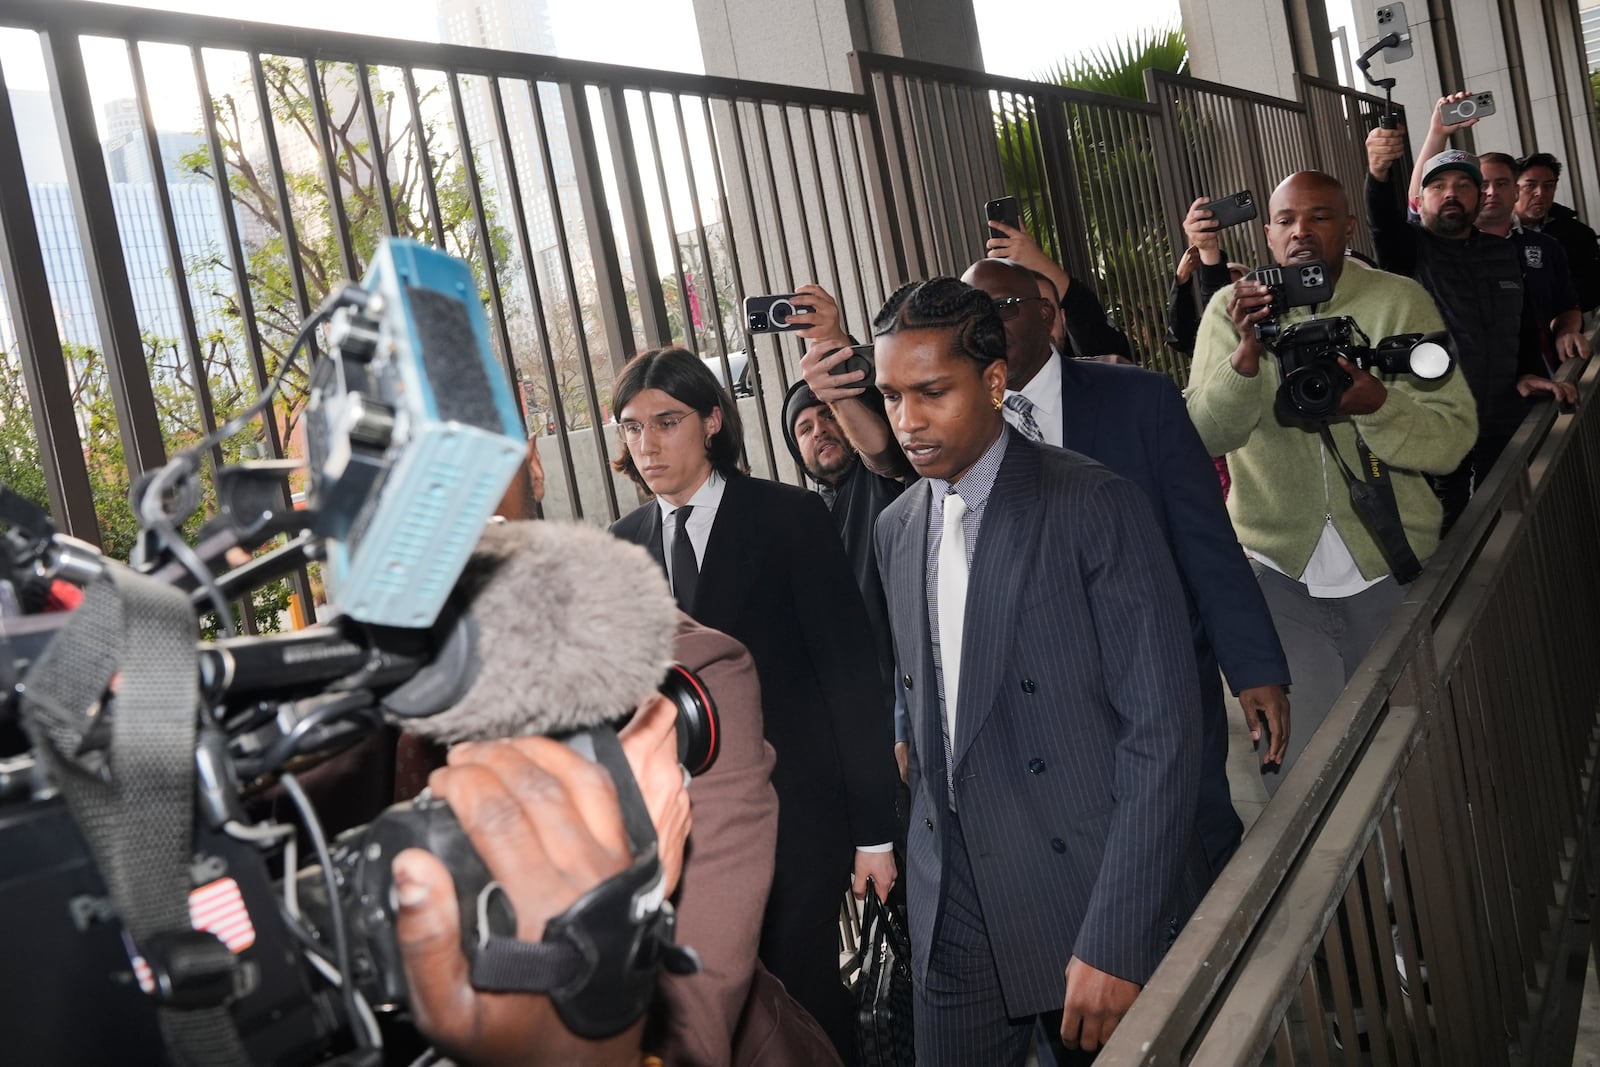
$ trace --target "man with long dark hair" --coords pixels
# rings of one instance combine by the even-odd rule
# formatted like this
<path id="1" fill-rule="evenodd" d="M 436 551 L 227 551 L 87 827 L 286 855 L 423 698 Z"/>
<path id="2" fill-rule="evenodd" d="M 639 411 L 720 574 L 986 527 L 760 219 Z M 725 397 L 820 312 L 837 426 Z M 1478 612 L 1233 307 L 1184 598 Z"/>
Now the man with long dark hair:
<path id="1" fill-rule="evenodd" d="M 741 427 L 737 409 L 702 362 L 683 348 L 668 348 L 641 354 L 623 369 L 612 395 L 623 445 L 613 465 L 656 497 L 613 525 L 612 533 L 646 547 L 662 562 L 679 602 L 696 620 L 742 641 L 754 659 L 761 685 L 766 735 L 778 755 L 772 779 L 780 801 L 776 867 L 762 930 L 761 959 L 828 1032 L 846 1063 L 855 1059 L 853 1010 L 839 976 L 837 921 L 842 889 L 849 883 L 862 895 L 869 877 L 885 897 L 897 878 L 890 847 L 895 834 L 893 741 L 890 704 L 883 689 L 865 608 L 825 505 L 805 490 L 745 475 L 740 462 Z M 761 907 L 761 901 L 729 901 L 729 907 Z"/>

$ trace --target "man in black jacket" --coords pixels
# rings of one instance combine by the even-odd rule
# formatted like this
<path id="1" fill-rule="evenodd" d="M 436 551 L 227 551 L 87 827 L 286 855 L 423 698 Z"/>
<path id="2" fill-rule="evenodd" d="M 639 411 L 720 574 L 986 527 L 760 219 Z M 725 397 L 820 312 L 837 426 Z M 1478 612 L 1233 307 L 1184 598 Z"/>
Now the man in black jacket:
<path id="1" fill-rule="evenodd" d="M 778 758 L 771 779 L 780 801 L 774 877 L 762 928 L 760 959 L 822 1026 L 847 1064 L 855 1062 L 853 1006 L 839 979 L 837 921 L 843 888 L 853 883 L 859 897 L 871 877 L 880 895 L 887 896 L 897 876 L 891 848 L 896 832 L 892 715 L 862 598 L 826 509 L 813 493 L 743 474 L 738 457 L 742 431 L 736 408 L 707 366 L 686 349 L 668 348 L 641 354 L 622 369 L 612 395 L 623 446 L 613 464 L 656 497 L 612 525 L 613 534 L 645 547 L 663 565 L 680 606 L 697 621 L 741 641 L 755 661 L 762 696 L 764 731 Z"/>
<path id="2" fill-rule="evenodd" d="M 1434 481 L 1444 509 L 1443 530 L 1448 531 L 1527 413 L 1527 398 L 1542 392 L 1569 402 L 1576 392 L 1545 377 L 1537 324 L 1527 300 L 1517 246 L 1476 229 L 1482 179 L 1475 156 L 1455 149 L 1439 153 L 1423 164 L 1419 223 L 1409 223 L 1390 179 L 1391 166 L 1405 154 L 1405 130 L 1376 128 L 1367 139 L 1369 170 L 1366 185 L 1369 221 L 1380 269 L 1415 278 L 1431 294 L 1456 345 L 1458 365 L 1476 400 L 1479 424 L 1478 442 L 1457 470 Z"/>
<path id="3" fill-rule="evenodd" d="M 1522 227 L 1544 233 L 1560 242 L 1566 254 L 1580 305 L 1587 314 L 1600 306 L 1600 248 L 1595 231 L 1583 223 L 1572 209 L 1556 203 L 1554 199 L 1562 168 L 1561 163 L 1550 153 L 1536 152 L 1517 160 L 1517 217 Z"/>

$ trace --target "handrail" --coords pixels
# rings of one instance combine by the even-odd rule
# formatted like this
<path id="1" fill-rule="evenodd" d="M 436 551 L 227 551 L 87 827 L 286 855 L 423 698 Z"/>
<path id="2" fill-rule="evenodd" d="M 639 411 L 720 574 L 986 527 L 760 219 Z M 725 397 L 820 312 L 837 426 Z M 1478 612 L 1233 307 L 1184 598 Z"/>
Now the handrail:
<path id="1" fill-rule="evenodd" d="M 1101 1064 L 1258 1063 L 1330 923 L 1416 746 L 1422 743 L 1435 709 L 1414 706 L 1432 701 L 1433 680 L 1450 665 L 1434 661 L 1435 622 L 1455 601 L 1496 581 L 1482 552 L 1491 539 L 1504 543 L 1519 537 L 1550 494 L 1554 470 L 1570 453 L 1579 432 L 1600 417 L 1590 411 L 1600 390 L 1600 365 L 1567 365 L 1558 377 L 1580 382 L 1581 402 L 1576 413 L 1559 411 L 1549 402 L 1530 414 L 1451 535 L 1429 562 L 1320 729 L 1179 937 L 1097 1062 Z M 1229 994 L 1243 987 L 1258 997 L 1253 1008 Z M 1442 1015 L 1452 1007 L 1435 996 L 1434 1011 Z M 1559 828 L 1576 837 L 1582 827 Z"/>

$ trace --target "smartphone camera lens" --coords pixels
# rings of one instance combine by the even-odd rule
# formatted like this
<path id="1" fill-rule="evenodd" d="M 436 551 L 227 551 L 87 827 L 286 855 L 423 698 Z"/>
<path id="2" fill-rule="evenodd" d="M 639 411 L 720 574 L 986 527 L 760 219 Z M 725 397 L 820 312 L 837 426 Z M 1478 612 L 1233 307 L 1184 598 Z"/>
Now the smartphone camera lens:
<path id="1" fill-rule="evenodd" d="M 749 314 L 749 330 L 752 332 L 759 332 L 768 329 L 769 321 L 767 312 L 763 311 L 751 311 Z"/>

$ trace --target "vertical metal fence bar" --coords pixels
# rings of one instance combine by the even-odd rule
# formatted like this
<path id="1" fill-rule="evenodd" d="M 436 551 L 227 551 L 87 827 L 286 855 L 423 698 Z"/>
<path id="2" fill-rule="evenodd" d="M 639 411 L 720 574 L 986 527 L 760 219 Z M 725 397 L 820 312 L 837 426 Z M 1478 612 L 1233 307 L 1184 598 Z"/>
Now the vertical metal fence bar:
<path id="1" fill-rule="evenodd" d="M 719 214 L 730 262 L 735 299 L 739 300 L 745 276 L 741 260 L 723 168 L 725 159 L 722 138 L 717 131 L 710 94 L 700 96 L 703 127 L 706 133 Z M 742 137 L 738 129 L 740 121 L 737 100 L 725 99 L 729 117 L 729 126 L 734 130 L 736 147 L 742 175 L 748 175 Z M 731 382 L 733 378 L 730 362 L 729 339 L 722 334 L 722 321 L 719 307 L 718 314 L 719 340 L 721 344 L 720 363 L 724 379 Z M 758 362 L 753 344 L 747 334 L 744 341 L 747 364 L 751 374 L 753 391 L 760 395 Z M 715 289 L 714 269 L 708 243 L 706 247 L 708 271 L 713 271 L 713 289 Z M 758 223 L 751 209 L 753 238 L 759 243 Z M 745 441 L 738 442 L 742 459 L 748 466 L 748 456 Z M 758 268 L 764 279 L 765 263 L 758 263 Z M 747 183 L 743 188 L 750 189 Z"/>
<path id="2" fill-rule="evenodd" d="M 308 57 L 302 60 L 311 112 L 311 118 L 322 163 L 334 238 L 346 278 L 354 280 L 361 277 L 361 269 L 352 247 L 349 220 L 343 197 L 343 181 L 332 137 L 331 122 L 318 61 Z M 358 187 L 352 158 L 350 181 L 351 188 Z"/>
<path id="3" fill-rule="evenodd" d="M 765 118 L 760 101 L 742 101 L 733 96 L 727 100 L 730 118 L 728 126 L 733 135 L 735 156 L 738 160 L 743 189 L 755 195 L 757 187 L 753 180 L 750 153 L 741 112 L 741 103 L 749 103 L 755 122 L 761 127 L 765 144 Z M 760 208 L 748 199 L 746 205 L 759 285 L 763 294 L 773 293 L 773 281 L 765 239 L 762 234 Z M 760 404 L 765 404 L 767 394 L 758 356 L 756 337 L 747 335 L 747 364 L 751 378 L 751 387 Z M 760 424 L 763 449 L 770 469 L 777 471 L 776 452 L 764 417 Z M 770 156 L 766 168 L 773 204 L 778 200 L 776 186 L 771 177 Z M 725 193 L 724 180 L 720 167 L 717 172 L 719 194 Z M 736 275 L 742 283 L 745 276 L 741 271 L 736 260 Z M 724 217 L 728 218 L 727 197 L 723 195 Z M 741 441 L 741 447 L 748 463 L 748 450 Z M 727 225 L 730 238 L 734 231 L 730 221 Z M 780 225 L 778 235 L 781 243 L 784 237 Z M 788 257 L 786 251 L 783 255 L 786 270 Z"/>
<path id="4" fill-rule="evenodd" d="M 834 165 L 834 176 L 841 204 L 846 210 L 843 239 L 848 253 L 849 270 L 861 316 L 857 321 L 857 337 L 867 344 L 871 341 L 870 320 L 875 310 L 867 294 L 857 234 L 862 228 L 870 232 L 872 228 L 870 217 L 866 218 L 863 225 L 857 225 L 851 210 L 851 189 L 845 176 L 845 166 L 838 134 L 837 113 L 829 109 L 823 116 L 829 135 L 829 149 Z M 842 275 L 838 279 L 841 301 L 845 298 L 846 279 Z M 867 206 L 864 196 L 860 202 L 864 213 Z"/>
<path id="5" fill-rule="evenodd" d="M 429 142 L 428 126 L 422 115 L 421 100 L 413 66 L 407 65 L 402 68 L 405 94 L 413 133 L 419 147 L 419 164 L 423 178 L 425 201 L 433 243 L 437 248 L 444 249 L 445 243 L 442 219 L 434 170 L 432 148 Z"/>
<path id="6" fill-rule="evenodd" d="M 880 181 L 876 170 L 879 145 L 868 148 L 861 144 L 861 123 L 847 121 L 855 163 L 854 171 L 861 203 L 864 207 L 862 225 L 865 232 L 868 260 L 873 266 L 877 284 L 874 299 L 868 304 L 867 315 L 874 313 L 893 287 L 897 287 L 903 278 L 891 274 L 895 264 L 903 264 L 904 260 L 897 231 L 893 229 L 891 216 L 879 201 Z M 890 233 L 889 239 L 880 243 L 880 233 Z"/>
<path id="7" fill-rule="evenodd" d="M 131 476 L 164 464 L 166 456 L 110 187 L 101 148 L 79 38 L 68 30 L 52 27 L 40 32 L 47 78 L 56 106 L 56 117 L 63 157 L 67 168 L 85 265 L 120 433 Z"/>
<path id="8" fill-rule="evenodd" d="M 610 519 L 621 517 L 615 485 L 609 474 L 609 458 L 604 438 L 604 425 L 581 303 L 540 92 L 536 81 L 526 82 L 542 162 L 546 195 L 563 270 L 567 296 L 598 462 L 598 468 Z M 608 356 L 615 372 L 632 353 L 632 330 L 616 318 L 616 307 L 625 303 L 625 294 L 620 291 L 620 270 L 603 195 L 594 196 L 588 183 L 579 182 L 580 200 L 590 238 L 590 254 L 597 257 L 597 278 L 603 326 L 612 348 Z M 597 179 L 593 136 L 582 86 L 561 83 L 560 94 L 563 110 L 570 120 L 569 132 L 575 172 Z M 598 209 L 604 217 L 598 222 L 590 212 Z M 574 495 L 574 508 L 581 515 L 579 498 Z M 558 387 L 553 376 L 550 388 Z"/>
<path id="9" fill-rule="evenodd" d="M 372 67 L 365 63 L 355 63 L 354 68 L 360 104 L 368 135 L 369 150 L 372 154 L 372 170 L 373 180 L 378 189 L 383 213 L 384 231 L 387 236 L 397 236 L 399 229 L 392 191 L 389 184 L 388 162 L 383 129 L 379 125 L 370 80 Z M 385 105 L 386 125 L 393 112 L 392 101 Z"/>
<path id="10" fill-rule="evenodd" d="M 820 147 L 814 126 L 815 114 L 809 107 L 800 111 L 805 133 L 805 155 L 811 159 L 811 177 L 816 194 L 816 209 L 821 221 L 822 241 L 826 254 L 831 289 L 837 298 L 841 309 L 846 306 L 845 280 L 841 273 L 832 223 L 832 212 L 820 156 Z M 848 221 L 849 204 L 841 183 L 838 192 L 838 204 Z M 825 110 L 822 115 L 823 121 L 830 121 Z"/>
<path id="11" fill-rule="evenodd" d="M 858 159 L 864 161 L 868 173 L 862 175 L 864 190 L 870 194 L 871 214 L 886 237 L 880 258 L 883 269 L 882 285 L 885 293 L 918 271 L 915 248 L 907 243 L 908 228 L 905 221 L 906 201 L 900 194 L 904 186 L 905 156 L 899 149 L 901 142 L 900 130 L 892 110 L 892 91 L 888 76 L 867 67 L 861 54 L 852 52 L 849 56 L 853 85 L 866 101 L 865 114 L 857 123 L 853 133 Z"/>
<path id="12" fill-rule="evenodd" d="M 177 230 L 161 147 L 150 104 L 140 49 L 137 41 L 129 39 L 125 41 L 128 56 L 130 73 L 139 110 L 155 200 L 179 313 L 181 336 L 180 341 L 194 381 L 195 400 L 204 434 L 208 437 L 215 432 L 217 425 L 208 375 L 202 358 L 194 308 L 188 284 L 184 258 Z M 223 467 L 225 460 L 220 442 L 210 449 L 214 471 Z M 253 628 L 253 612 L 246 610 L 247 631 Z"/>
<path id="13" fill-rule="evenodd" d="M 827 206 L 820 202 L 813 204 L 807 202 L 798 159 L 798 154 L 793 133 L 793 121 L 795 117 L 787 106 L 778 103 L 776 110 L 783 133 L 783 147 L 800 230 L 800 243 L 804 258 L 803 275 L 814 280 L 819 278 L 814 236 L 812 232 L 811 219 L 813 213 L 825 215 Z M 791 264 L 791 283 L 795 276 L 795 266 Z"/>
<path id="14" fill-rule="evenodd" d="M 273 175 L 273 194 L 276 198 L 285 259 L 289 272 L 297 306 L 302 319 L 311 313 L 312 301 L 307 284 L 297 227 L 295 221 L 277 136 L 268 85 L 260 53 L 250 52 L 249 57 L 252 81 L 256 96 L 261 132 L 268 163 Z M 316 341 L 314 336 L 308 343 L 312 351 L 316 352 Z"/>
<path id="15" fill-rule="evenodd" d="M 641 96 L 650 147 L 655 163 L 657 185 L 670 246 L 673 275 L 678 286 L 679 306 L 683 322 L 685 347 L 697 356 L 701 355 L 692 320 L 689 299 L 689 290 L 684 268 L 684 257 L 677 243 L 678 231 L 673 212 L 657 123 L 658 120 L 652 94 L 645 92 Z M 668 325 L 666 343 L 676 342 Z M 729 381 L 730 396 L 733 384 Z"/>
<path id="16" fill-rule="evenodd" d="M 521 405 L 518 375 L 508 329 L 491 229 L 485 207 L 482 188 L 458 74 L 446 71 L 446 84 L 455 124 L 484 273 L 484 277 L 491 304 L 491 327 L 494 331 L 507 384 L 518 397 L 518 409 Z M 513 161 L 507 157 L 507 167 L 514 166 Z"/>
<path id="17" fill-rule="evenodd" d="M 53 312 L 53 304 L 26 176 L 22 166 L 0 166 L 0 264 L 18 351 L 0 354 L 0 358 L 17 357 L 23 376 L 54 523 L 59 529 L 99 547 L 102 543 L 83 446 L 74 417 L 72 386 Z M 9 88 L 0 71 L 0 160 L 22 160 Z"/>
<path id="18" fill-rule="evenodd" d="M 524 268 L 528 295 L 538 335 L 539 345 L 551 402 L 555 412 L 557 432 L 552 435 L 556 440 L 563 476 L 575 519 L 581 520 L 584 515 L 568 430 L 570 426 L 560 386 L 543 298 L 540 290 L 538 265 L 531 244 L 525 201 L 508 127 L 502 88 L 498 77 L 491 77 L 488 83 L 495 130 L 502 155 L 506 161 L 506 175 L 513 233 Z M 544 426 L 530 429 L 530 437 L 541 437 Z M 602 472 L 606 470 L 603 448 L 600 457 Z M 547 155 L 548 145 L 541 142 L 541 155 Z M 597 426 L 591 426 L 597 438 L 601 432 Z M 581 360 L 587 365 L 586 351 Z"/>
<path id="19" fill-rule="evenodd" d="M 634 267 L 634 284 L 645 343 L 655 348 L 670 341 L 663 290 L 657 272 L 658 266 L 635 148 L 625 88 L 611 84 L 600 89 L 602 111 L 610 138 L 613 168 L 624 231 Z"/>
<path id="20" fill-rule="evenodd" d="M 718 347 L 717 353 L 722 360 L 724 380 L 731 382 L 731 370 L 727 362 L 729 347 L 720 304 L 711 246 L 705 226 L 695 171 L 695 165 L 688 138 L 682 103 L 682 94 L 675 92 L 670 97 L 681 152 L 694 224 L 695 237 L 700 251 L 700 267 L 703 271 L 705 291 L 710 298 L 711 316 Z M 730 249 L 733 242 L 733 235 L 725 229 L 724 238 Z"/>
<path id="21" fill-rule="evenodd" d="M 603 172 L 585 85 L 562 82 L 560 88 L 563 110 L 566 116 L 572 156 L 577 173 L 582 176 L 578 188 L 590 253 L 594 260 L 603 326 L 613 369 L 620 370 L 636 353 L 633 326 L 627 314 L 627 295 L 609 205 L 606 198 Z M 549 188 L 553 197 L 557 188 L 552 172 Z M 611 135 L 616 136 L 615 126 L 607 126 Z M 643 261 L 635 259 L 636 270 Z"/>

